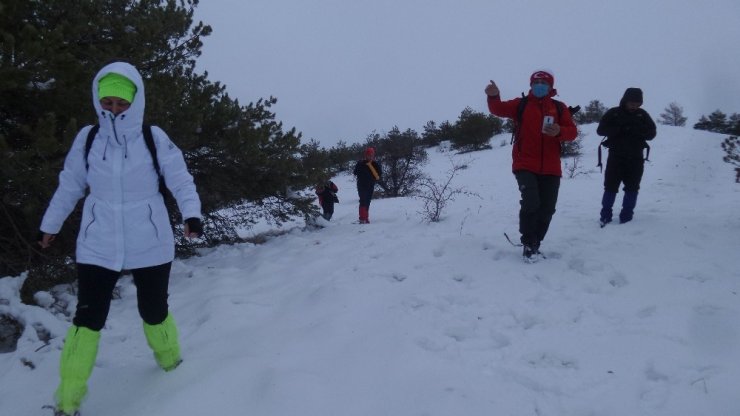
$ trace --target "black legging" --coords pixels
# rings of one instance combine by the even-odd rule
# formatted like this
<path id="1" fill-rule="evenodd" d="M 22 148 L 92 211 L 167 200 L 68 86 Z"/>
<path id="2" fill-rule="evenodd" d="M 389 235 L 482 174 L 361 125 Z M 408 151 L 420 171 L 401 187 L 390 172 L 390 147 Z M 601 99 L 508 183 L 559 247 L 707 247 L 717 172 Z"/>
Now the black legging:
<path id="1" fill-rule="evenodd" d="M 73 321 L 74 325 L 86 327 L 92 330 L 99 331 L 104 327 L 109 311 L 114 288 L 122 272 L 110 270 L 96 265 L 77 264 L 78 276 L 78 301 L 75 316 Z M 142 319 L 149 325 L 155 325 L 164 321 L 168 313 L 168 285 L 171 266 L 171 262 L 160 265 L 131 270 L 137 290 L 138 311 Z"/>

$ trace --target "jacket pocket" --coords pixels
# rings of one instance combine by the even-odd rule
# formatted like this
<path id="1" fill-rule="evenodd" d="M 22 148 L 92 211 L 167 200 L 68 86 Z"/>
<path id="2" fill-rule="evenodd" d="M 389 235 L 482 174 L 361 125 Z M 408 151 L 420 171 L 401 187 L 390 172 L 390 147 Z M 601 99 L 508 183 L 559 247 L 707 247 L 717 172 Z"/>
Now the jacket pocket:
<path id="1" fill-rule="evenodd" d="M 158 241 L 160 238 L 160 232 L 158 227 L 157 226 L 157 222 L 154 217 L 154 210 L 151 204 L 147 204 L 149 212 L 148 219 L 149 217 L 149 221 L 153 228 L 157 239 Z"/>
<path id="2" fill-rule="evenodd" d="M 83 235 L 83 239 L 87 239 L 89 229 L 96 221 L 95 210 L 94 212 L 96 203 L 91 204 L 90 213 L 90 221 L 85 225 Z"/>

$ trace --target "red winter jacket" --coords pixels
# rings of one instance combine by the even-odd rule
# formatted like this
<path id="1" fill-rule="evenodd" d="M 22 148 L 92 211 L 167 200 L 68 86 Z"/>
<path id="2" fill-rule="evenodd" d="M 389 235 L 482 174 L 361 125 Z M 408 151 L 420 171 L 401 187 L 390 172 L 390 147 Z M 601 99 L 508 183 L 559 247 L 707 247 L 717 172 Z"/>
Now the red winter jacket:
<path id="1" fill-rule="evenodd" d="M 562 176 L 560 154 L 560 141 L 574 141 L 577 135 L 577 128 L 566 105 L 563 103 L 559 120 L 556 104 L 551 97 L 556 93 L 554 89 L 551 94 L 541 99 L 537 98 L 530 92 L 522 117 L 519 135 L 512 148 L 512 171 L 526 170 L 537 174 Z M 515 119 L 520 98 L 502 102 L 499 96 L 493 97 L 487 96 L 489 111 L 496 116 Z M 560 134 L 555 138 L 542 133 L 543 120 L 546 115 L 554 116 L 555 122 L 560 125 Z"/>

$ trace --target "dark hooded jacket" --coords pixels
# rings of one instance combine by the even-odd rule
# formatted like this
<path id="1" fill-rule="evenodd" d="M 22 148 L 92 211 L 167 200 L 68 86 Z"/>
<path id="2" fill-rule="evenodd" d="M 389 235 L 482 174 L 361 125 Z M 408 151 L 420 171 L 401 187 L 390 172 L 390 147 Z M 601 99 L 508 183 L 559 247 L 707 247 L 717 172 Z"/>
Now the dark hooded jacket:
<path id="1" fill-rule="evenodd" d="M 626 102 L 637 102 L 642 103 L 642 91 L 638 88 L 627 88 L 618 106 L 608 110 L 601 119 L 596 133 L 607 137 L 604 146 L 608 148 L 610 157 L 615 156 L 634 159 L 643 159 L 643 151 L 647 146 L 646 142 L 653 139 L 656 135 L 656 126 L 649 114 L 641 108 L 630 112 L 626 107 Z"/>

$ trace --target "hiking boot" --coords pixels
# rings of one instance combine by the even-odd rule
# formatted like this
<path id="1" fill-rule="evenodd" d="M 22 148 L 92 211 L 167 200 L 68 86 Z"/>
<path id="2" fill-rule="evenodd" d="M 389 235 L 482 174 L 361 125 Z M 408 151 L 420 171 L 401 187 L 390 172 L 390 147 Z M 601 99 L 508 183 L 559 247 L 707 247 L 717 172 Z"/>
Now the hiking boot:
<path id="1" fill-rule="evenodd" d="M 534 263 L 538 261 L 544 257 L 539 250 L 539 243 L 533 245 L 531 244 L 523 244 L 523 258 L 525 262 L 530 263 Z"/>
<path id="2" fill-rule="evenodd" d="M 604 226 L 612 221 L 613 211 L 613 205 L 616 198 L 616 192 L 605 191 L 602 197 L 602 208 L 600 212 L 600 225 L 603 229 Z"/>
<path id="3" fill-rule="evenodd" d="M 362 224 L 368 224 L 369 222 L 369 208 L 367 207 L 360 206 L 359 209 L 359 223 Z"/>
<path id="4" fill-rule="evenodd" d="M 633 219 L 634 211 L 636 204 L 638 192 L 634 191 L 625 191 L 622 209 L 619 215 L 620 224 L 622 224 L 630 221 Z"/>
<path id="5" fill-rule="evenodd" d="M 55 416 L 81 416 L 81 414 L 77 411 L 76 411 L 73 413 L 67 413 L 61 410 L 56 409 L 54 415 Z"/>

